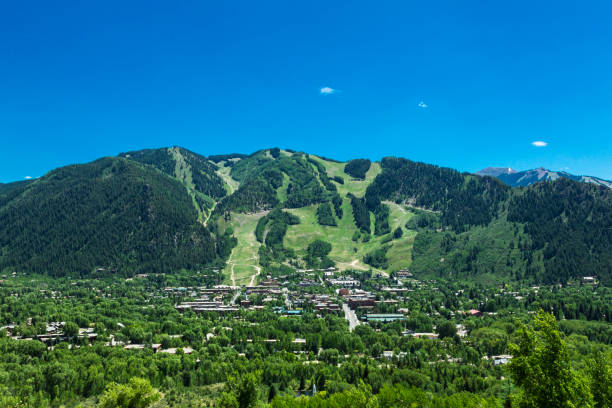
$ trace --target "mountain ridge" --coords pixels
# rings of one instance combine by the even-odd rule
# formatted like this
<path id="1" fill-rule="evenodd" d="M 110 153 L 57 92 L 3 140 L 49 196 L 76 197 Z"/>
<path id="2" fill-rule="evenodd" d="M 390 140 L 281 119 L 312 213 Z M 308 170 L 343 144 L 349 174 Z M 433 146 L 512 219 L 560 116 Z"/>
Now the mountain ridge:
<path id="1" fill-rule="evenodd" d="M 489 176 L 497 178 L 509 185 L 515 187 L 523 187 L 545 180 L 551 181 L 560 178 L 566 178 L 581 182 L 590 183 L 607 187 L 612 189 L 612 181 L 593 176 L 579 175 L 574 175 L 564 171 L 553 171 L 542 167 L 534 169 L 519 171 L 510 168 L 488 167 L 473 174 L 484 176 Z"/>
<path id="2" fill-rule="evenodd" d="M 279 148 L 262 149 L 248 155 L 234 153 L 207 157 L 178 146 L 134 151 L 80 165 L 65 166 L 32 181 L 0 185 L 0 269 L 66 275 L 87 275 L 93 268 L 110 266 L 127 275 L 144 271 L 198 270 L 204 268 L 221 268 L 220 282 L 250 284 L 260 274 L 282 277 L 293 268 L 337 267 L 388 274 L 407 268 L 420 277 L 516 279 L 538 282 L 562 282 L 588 275 L 598 275 L 604 283 L 612 282 L 612 190 L 563 177 L 517 189 L 493 177 L 480 177 L 448 168 L 388 156 L 379 162 L 359 161 L 341 162 L 321 156 Z M 501 174 L 517 175 L 506 167 Z"/>

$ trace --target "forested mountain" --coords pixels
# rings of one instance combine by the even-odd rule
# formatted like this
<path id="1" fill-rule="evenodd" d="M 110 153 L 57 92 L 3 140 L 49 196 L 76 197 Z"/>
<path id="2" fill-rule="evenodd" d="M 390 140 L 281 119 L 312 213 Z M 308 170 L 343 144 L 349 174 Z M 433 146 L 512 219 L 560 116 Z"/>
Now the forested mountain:
<path id="1" fill-rule="evenodd" d="M 520 172 L 509 168 L 495 168 L 489 167 L 474 173 L 483 176 L 490 176 L 495 177 L 507 184 L 514 187 L 523 186 L 527 186 L 542 181 L 553 181 L 562 178 L 569 179 L 586 183 L 590 183 L 612 188 L 612 182 L 597 177 L 589 176 L 582 176 L 574 175 L 564 171 L 553 171 L 543 168 L 521 171 Z"/>
<path id="2" fill-rule="evenodd" d="M 37 180 L 0 185 L 0 268 L 62 275 L 87 274 L 99 266 L 123 272 L 189 270 L 225 263 L 225 282 L 246 283 L 263 268 L 271 273 L 289 268 L 328 266 L 390 273 L 407 268 L 417 275 L 449 277 L 461 276 L 503 280 L 512 279 L 554 283 L 593 275 L 606 284 L 612 279 L 612 190 L 593 184 L 580 183 L 564 177 L 516 189 L 493 177 L 473 175 L 391 156 L 379 162 L 358 159 L 345 163 L 293 150 L 265 149 L 248 155 L 236 153 L 206 157 L 179 147 L 128 152 L 87 164 L 58 169 Z M 310 244 L 330 243 L 328 254 L 314 261 Z M 496 176 L 516 174 L 506 169 Z"/>
<path id="3" fill-rule="evenodd" d="M 74 276 L 90 274 L 94 269 L 116 270 L 122 273 L 149 272 L 165 272 L 179 268 L 195 269 L 211 263 L 218 257 L 214 237 L 197 220 L 197 212 L 185 188 L 175 180 L 149 167 L 120 158 L 104 158 L 88 164 L 69 166 L 55 170 L 35 181 L 22 184 L 0 194 L 0 245 L 2 252 L 0 259 L 0 269 L 42 273 L 58 276 Z"/>
<path id="4" fill-rule="evenodd" d="M 217 167 L 207 159 L 200 155 L 180 147 L 171 147 L 173 148 L 151 149 L 122 153 L 118 156 L 127 158 L 145 164 L 149 164 L 170 176 L 180 180 L 193 189 L 216 199 L 220 199 L 226 195 L 226 192 L 223 180 L 216 173 Z"/>
<path id="5" fill-rule="evenodd" d="M 35 180 L 23 180 L 25 181 L 20 181 L 6 184 L 0 183 L 0 194 L 7 194 L 15 190 L 18 190 L 34 181 Z"/>
<path id="6" fill-rule="evenodd" d="M 379 205 L 380 201 L 385 199 L 400 202 L 404 202 L 409 205 L 440 212 L 443 225 L 450 227 L 457 231 L 462 231 L 466 228 L 473 225 L 487 225 L 499 211 L 499 204 L 506 200 L 510 189 L 492 178 L 476 178 L 459 173 L 455 170 L 411 161 L 399 158 L 388 157 L 383 159 L 381 163 L 383 171 L 368 188 L 366 194 L 366 200 L 369 208 L 374 209 Z"/>

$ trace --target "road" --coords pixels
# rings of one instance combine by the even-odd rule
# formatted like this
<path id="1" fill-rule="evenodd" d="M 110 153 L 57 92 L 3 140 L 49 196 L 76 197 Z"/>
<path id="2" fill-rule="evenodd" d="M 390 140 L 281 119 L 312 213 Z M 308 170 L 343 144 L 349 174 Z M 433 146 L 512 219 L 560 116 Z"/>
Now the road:
<path id="1" fill-rule="evenodd" d="M 240 290 L 238 290 L 233 297 L 230 302 L 231 305 L 234 305 L 238 297 L 241 295 L 242 291 Z"/>
<path id="2" fill-rule="evenodd" d="M 253 275 L 251 277 L 249 284 L 249 286 L 254 286 L 257 276 L 259 276 L 261 272 L 261 267 L 253 265 L 252 265 L 256 270 L 257 272 Z"/>
<path id="3" fill-rule="evenodd" d="M 354 328 L 360 324 L 360 322 L 357 317 L 355 312 L 349 308 L 347 304 L 343 303 L 343 308 L 345 315 L 346 320 L 349 322 L 349 330 L 353 332 Z"/>

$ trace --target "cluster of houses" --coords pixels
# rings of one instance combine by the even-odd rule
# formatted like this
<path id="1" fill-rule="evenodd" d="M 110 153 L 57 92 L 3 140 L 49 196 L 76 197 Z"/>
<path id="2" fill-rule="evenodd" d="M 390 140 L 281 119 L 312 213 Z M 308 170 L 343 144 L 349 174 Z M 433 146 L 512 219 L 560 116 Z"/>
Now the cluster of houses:
<path id="1" fill-rule="evenodd" d="M 240 310 L 259 310 L 271 306 L 275 313 L 285 316 L 299 316 L 306 310 L 311 310 L 321 315 L 328 313 L 344 314 L 349 321 L 347 310 L 352 313 L 353 323 L 357 320 L 373 324 L 402 321 L 407 321 L 411 310 L 397 306 L 399 302 L 407 301 L 412 292 L 421 288 L 421 282 L 414 280 L 413 275 L 407 270 L 401 270 L 394 273 L 392 279 L 380 277 L 373 282 L 362 282 L 349 274 L 339 275 L 333 267 L 325 270 L 297 270 L 296 274 L 274 278 L 269 276 L 256 285 L 246 286 L 215 285 L 211 287 L 165 287 L 161 295 L 179 300 L 174 309 L 182 313 L 189 311 L 197 313 L 237 314 Z M 175 354 L 180 350 L 187 355 L 193 351 L 187 347 L 182 349 L 172 348 L 163 349 L 161 344 L 125 344 L 111 336 L 108 346 L 122 347 L 129 350 L 151 349 L 155 352 Z M 68 339 L 63 332 L 63 322 L 48 323 L 46 334 L 36 335 L 36 339 L 51 345 Z M 418 332 L 411 330 L 404 330 L 401 335 L 427 339 L 437 339 L 439 334 L 431 332 Z M 92 328 L 79 329 L 78 337 L 92 341 L 96 339 L 97 335 Z M 483 316 L 483 312 L 476 309 L 463 311 L 450 311 L 451 315 L 458 313 L 475 317 Z M 493 356 L 490 360 L 495 364 L 505 364 L 512 356 Z M 464 338 L 467 334 L 465 327 L 457 324 L 457 335 Z M 403 357 L 386 350 L 382 357 L 391 359 Z M 15 327 L 10 325 L 2 327 L 9 335 L 14 331 Z M 305 344 L 305 339 L 296 339 L 292 342 L 298 347 Z M 517 298 L 521 297 L 519 293 L 507 292 Z M 432 292 L 436 292 L 436 287 L 425 287 Z M 270 339 L 262 341 L 272 343 L 277 340 Z M 463 289 L 455 295 L 463 295 Z M 138 278 L 147 278 L 145 274 Z M 440 314 L 434 310 L 432 314 Z M 591 282 L 585 278 L 585 282 Z"/>

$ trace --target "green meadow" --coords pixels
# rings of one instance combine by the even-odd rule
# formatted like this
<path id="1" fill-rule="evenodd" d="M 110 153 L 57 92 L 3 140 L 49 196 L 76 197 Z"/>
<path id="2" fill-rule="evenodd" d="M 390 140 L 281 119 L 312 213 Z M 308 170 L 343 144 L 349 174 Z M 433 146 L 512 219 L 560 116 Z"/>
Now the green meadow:
<path id="1" fill-rule="evenodd" d="M 231 221 L 227 222 L 219 220 L 221 228 L 231 227 L 234 231 L 234 235 L 238 240 L 237 246 L 232 251 L 224 271 L 225 278 L 224 283 L 235 285 L 249 285 L 254 275 L 257 275 L 260 270 L 258 252 L 260 244 L 256 239 L 254 232 L 258 221 L 266 213 L 262 212 L 261 213 L 251 214 L 231 213 Z"/>
<path id="2" fill-rule="evenodd" d="M 344 198 L 342 206 L 344 217 L 337 221 L 339 226 L 322 226 L 317 223 L 316 214 L 317 206 L 312 206 L 286 210 L 300 218 L 300 224 L 289 226 L 287 233 L 284 240 L 284 245 L 297 251 L 297 253 L 303 255 L 308 244 L 316 239 L 322 239 L 332 244 L 332 250 L 329 257 L 334 260 L 339 268 L 350 268 L 362 270 L 371 269 L 369 265 L 363 263 L 362 259 L 365 254 L 382 246 L 386 235 L 376 237 L 372 235 L 369 242 L 363 242 L 363 235 L 357 243 L 353 241 L 354 234 L 359 231 L 354 222 L 352 212 L 352 207 L 348 198 Z M 389 224 L 393 230 L 399 226 L 403 227 L 404 233 L 400 239 L 390 241 L 387 245 L 392 245 L 387 254 L 391 271 L 405 268 L 410 264 L 412 247 L 417 231 L 409 231 L 405 229 L 406 222 L 414 215 L 396 203 L 387 203 L 390 208 Z"/>

